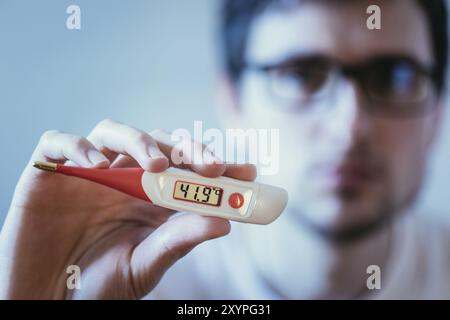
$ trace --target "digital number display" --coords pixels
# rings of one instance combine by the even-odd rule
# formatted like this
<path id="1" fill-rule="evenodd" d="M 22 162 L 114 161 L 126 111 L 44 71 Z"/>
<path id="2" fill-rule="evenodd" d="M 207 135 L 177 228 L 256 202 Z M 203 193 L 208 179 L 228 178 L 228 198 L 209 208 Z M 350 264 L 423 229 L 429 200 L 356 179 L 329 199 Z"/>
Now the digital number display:
<path id="1" fill-rule="evenodd" d="M 202 204 L 214 206 L 218 206 L 220 205 L 223 192 L 222 188 L 197 184 L 189 182 L 181 181 L 176 181 L 173 194 L 173 198 L 176 199 L 199 203 Z"/>

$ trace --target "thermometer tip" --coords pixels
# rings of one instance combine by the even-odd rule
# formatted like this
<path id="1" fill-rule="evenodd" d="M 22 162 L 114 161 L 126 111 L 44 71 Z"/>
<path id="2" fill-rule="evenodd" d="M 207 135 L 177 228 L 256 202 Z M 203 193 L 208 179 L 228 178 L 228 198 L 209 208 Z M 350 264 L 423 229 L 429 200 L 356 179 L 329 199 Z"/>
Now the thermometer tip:
<path id="1" fill-rule="evenodd" d="M 51 171 L 52 172 L 56 171 L 57 165 L 54 163 L 46 162 L 36 161 L 35 163 L 34 161 L 32 165 L 36 168 L 47 171 Z"/>

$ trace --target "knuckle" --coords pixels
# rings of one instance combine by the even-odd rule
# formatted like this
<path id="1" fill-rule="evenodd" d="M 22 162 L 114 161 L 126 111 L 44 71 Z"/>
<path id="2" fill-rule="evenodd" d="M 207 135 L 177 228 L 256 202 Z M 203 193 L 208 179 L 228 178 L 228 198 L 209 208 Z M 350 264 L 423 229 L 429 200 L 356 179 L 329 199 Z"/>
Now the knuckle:
<path id="1" fill-rule="evenodd" d="M 51 146 L 58 140 L 57 137 L 64 134 L 57 130 L 47 130 L 41 136 L 37 147 L 38 149 L 47 150 L 51 149 Z"/>
<path id="2" fill-rule="evenodd" d="M 156 130 L 152 130 L 149 134 L 155 141 L 164 143 L 170 145 L 172 142 L 172 133 L 162 129 L 154 129 Z"/>
<path id="3" fill-rule="evenodd" d="M 137 132 L 136 132 L 134 137 L 133 138 L 134 141 L 140 145 L 142 145 L 144 146 L 152 143 L 152 137 L 148 134 L 144 132 L 140 131 L 139 131 Z"/>
<path id="4" fill-rule="evenodd" d="M 99 128 L 108 127 L 112 125 L 118 123 L 110 118 L 106 118 L 102 120 L 96 125 L 96 128 Z"/>
<path id="5" fill-rule="evenodd" d="M 97 142 L 97 140 L 101 140 L 102 135 L 105 131 L 116 123 L 115 121 L 109 118 L 105 118 L 96 124 L 94 128 L 92 130 L 89 135 L 89 140 Z"/>
<path id="6" fill-rule="evenodd" d="M 179 252 L 176 250 L 171 242 L 168 238 L 163 236 L 159 240 L 159 256 L 162 258 L 172 262 L 177 260 L 179 256 Z"/>
<path id="7" fill-rule="evenodd" d="M 51 139 L 62 132 L 58 131 L 59 130 L 46 130 L 41 136 L 40 140 L 41 142 L 45 142 Z"/>
<path id="8" fill-rule="evenodd" d="M 158 128 L 153 130 L 150 132 L 151 137 L 152 136 L 154 135 L 157 136 L 161 134 L 167 134 L 169 133 L 165 131 L 162 129 Z"/>
<path id="9" fill-rule="evenodd" d="M 67 146 L 67 150 L 68 154 L 75 154 L 81 152 L 79 151 L 83 151 L 89 147 L 89 144 L 86 139 L 76 136 L 71 136 L 70 139 L 70 141 Z"/>

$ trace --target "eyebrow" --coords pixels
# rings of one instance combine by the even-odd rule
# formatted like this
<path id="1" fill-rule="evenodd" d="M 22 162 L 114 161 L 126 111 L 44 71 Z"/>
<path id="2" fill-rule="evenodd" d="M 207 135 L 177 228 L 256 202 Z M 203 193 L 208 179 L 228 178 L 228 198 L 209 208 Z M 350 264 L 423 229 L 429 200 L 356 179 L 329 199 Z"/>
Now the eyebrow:
<path id="1" fill-rule="evenodd" d="M 311 64 L 331 61 L 343 65 L 351 65 L 355 66 L 366 65 L 377 61 L 388 60 L 395 60 L 408 62 L 424 72 L 431 73 L 435 72 L 435 66 L 419 61 L 419 59 L 409 54 L 401 53 L 383 53 L 373 54 L 359 61 L 352 63 L 342 63 L 340 60 L 326 54 L 317 52 L 315 53 L 293 54 L 269 63 L 256 64 L 256 68 L 266 70 L 294 66 L 302 64 Z"/>
<path id="2" fill-rule="evenodd" d="M 269 62 L 263 63 L 265 62 L 249 63 L 246 65 L 251 66 L 259 66 L 267 68 L 267 69 L 280 67 L 285 66 L 295 65 L 300 63 L 304 63 L 317 61 L 322 60 L 330 60 L 330 57 L 322 53 L 296 53 L 294 54 L 287 55 L 281 58 L 275 59 Z"/>

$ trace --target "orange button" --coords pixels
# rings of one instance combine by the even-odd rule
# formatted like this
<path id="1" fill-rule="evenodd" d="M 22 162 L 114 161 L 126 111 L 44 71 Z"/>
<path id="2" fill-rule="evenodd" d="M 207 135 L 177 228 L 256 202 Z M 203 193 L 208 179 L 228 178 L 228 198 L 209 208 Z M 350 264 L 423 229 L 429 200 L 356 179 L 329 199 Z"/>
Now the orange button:
<path id="1" fill-rule="evenodd" d="M 229 196 L 228 202 L 231 207 L 237 209 L 241 207 L 244 203 L 244 198 L 242 194 L 240 193 L 234 193 Z"/>

